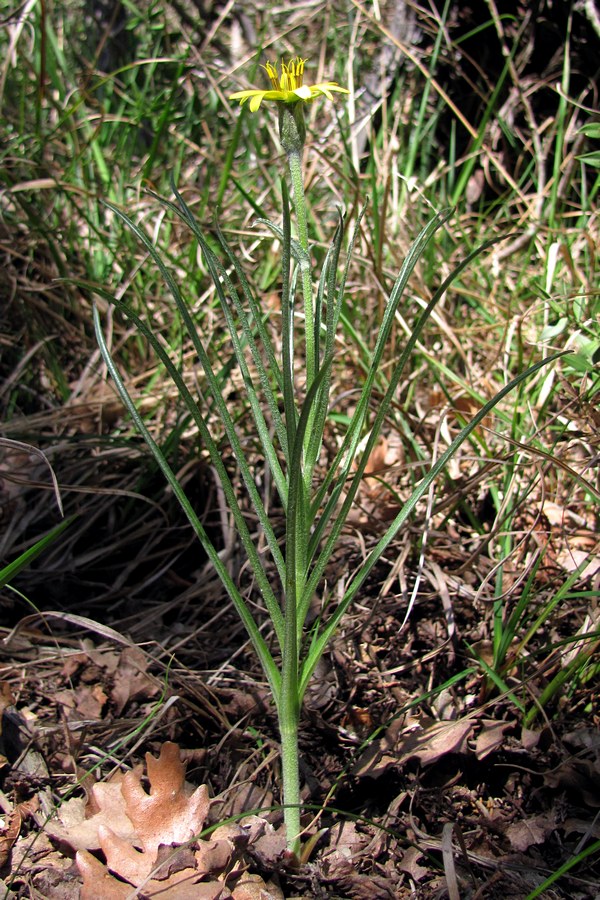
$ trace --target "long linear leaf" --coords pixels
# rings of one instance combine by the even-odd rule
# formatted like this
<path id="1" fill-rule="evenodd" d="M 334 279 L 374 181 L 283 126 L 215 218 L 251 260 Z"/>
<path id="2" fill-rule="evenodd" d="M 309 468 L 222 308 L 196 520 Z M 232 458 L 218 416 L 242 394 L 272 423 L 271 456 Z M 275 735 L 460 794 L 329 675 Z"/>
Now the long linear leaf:
<path id="1" fill-rule="evenodd" d="M 394 373 L 377 413 L 360 460 L 353 475 L 348 482 L 362 436 L 362 429 L 367 416 L 369 403 L 382 354 L 391 329 L 397 307 L 409 278 L 427 244 L 449 217 L 452 211 L 447 210 L 432 219 L 419 235 L 406 259 L 390 295 L 384 316 L 384 320 L 372 359 L 371 366 L 354 415 L 348 428 L 342 445 L 324 481 L 326 483 L 341 464 L 342 454 L 345 454 L 345 461 L 311 538 L 309 549 L 309 559 L 313 558 L 317 552 L 325 529 L 336 510 L 336 517 L 327 539 L 318 556 L 307 584 L 301 608 L 304 615 L 308 613 L 312 597 L 317 588 L 352 507 L 369 458 L 394 395 L 403 370 L 426 322 L 448 284 L 468 263 L 470 256 L 465 259 L 437 291 L 419 318 L 395 368 Z M 322 489 L 317 495 L 311 514 L 315 518 L 318 510 L 317 501 L 322 497 Z M 346 487 L 346 492 L 341 510 L 337 509 L 340 497 Z"/>
<path id="2" fill-rule="evenodd" d="M 284 509 L 287 501 L 287 485 L 260 403 L 258 396 L 245 359 L 242 344 L 237 333 L 235 323 L 227 302 L 227 298 L 219 278 L 222 279 L 230 295 L 235 293 L 229 277 L 216 257 L 207 246 L 203 252 L 217 292 L 232 341 L 236 358 L 244 383 L 254 421 L 264 454 L 273 474 L 275 484 Z M 278 408 L 268 382 L 268 376 L 248 327 L 247 335 L 252 342 L 256 353 L 255 361 L 259 369 L 260 377 L 269 397 L 269 403 L 278 434 L 285 442 L 285 437 Z"/>
<path id="3" fill-rule="evenodd" d="M 266 366 L 259 354 L 255 360 L 279 440 L 283 448 L 285 441 L 285 429 L 282 422 L 278 404 L 269 380 L 269 375 L 275 379 L 278 389 L 282 391 L 283 379 L 282 371 L 276 356 L 272 341 L 266 327 L 266 323 L 270 318 L 269 312 L 262 311 L 252 291 L 245 273 L 239 261 L 225 237 L 219 225 L 215 223 L 216 232 L 222 247 L 235 270 L 238 277 L 254 323 L 266 356 Z M 247 319 L 244 309 L 241 306 L 241 315 Z M 244 327 L 250 329 L 250 322 Z"/>
<path id="4" fill-rule="evenodd" d="M 146 442 L 162 472 L 165 476 L 208 557 L 234 605 L 244 625 L 266 675 L 275 700 L 279 697 L 281 682 L 279 671 L 264 639 L 247 605 L 242 597 L 192 506 L 185 492 L 158 445 L 148 430 L 115 365 L 105 340 L 97 307 L 94 304 L 93 313 L 96 336 L 103 359 L 115 383 L 120 396 L 136 426 Z"/>
<path id="5" fill-rule="evenodd" d="M 288 576 L 286 588 L 286 622 L 290 597 L 287 592 L 288 588 L 292 593 L 290 607 L 293 607 L 299 642 L 306 615 L 298 609 L 299 589 L 301 594 L 306 579 L 308 531 L 306 517 L 305 479 L 303 469 L 304 444 L 306 431 L 309 426 L 315 397 L 318 393 L 333 361 L 329 358 L 324 361 L 322 367 L 306 395 L 299 420 L 290 467 L 289 504 L 287 524 L 286 567 Z"/>
<path id="6" fill-rule="evenodd" d="M 210 247 L 189 208 L 177 190 L 173 187 L 181 208 L 167 200 L 158 198 L 191 229 L 197 239 L 208 267 L 232 340 L 235 358 L 247 388 L 253 417 L 266 459 L 273 473 L 275 484 L 284 508 L 286 503 L 286 484 L 257 395 L 244 358 L 242 347 L 221 281 L 225 286 L 238 315 L 244 336 L 259 374 L 259 378 L 280 443 L 285 446 L 286 437 L 277 402 L 270 383 L 269 377 L 256 342 L 251 324 L 229 275 L 221 262 Z M 247 294 L 244 286 L 245 280 L 242 285 L 246 297 L 253 312 L 253 318 L 264 346 L 271 349 L 267 354 L 270 363 L 274 356 L 270 340 L 262 324 L 260 312 L 249 288 Z M 227 248 L 225 239 L 217 225 L 217 232 L 221 245 Z M 236 270 L 242 279 L 243 273 L 238 263 Z M 276 362 L 273 373 L 277 378 L 278 368 Z"/>
<path id="7" fill-rule="evenodd" d="M 222 456 L 195 401 L 181 375 L 152 331 L 142 319 L 122 301 L 116 301 L 108 295 L 110 300 L 135 324 L 137 329 L 148 341 L 155 353 L 166 369 L 184 402 L 198 429 L 203 442 L 207 449 L 221 485 L 228 505 L 232 513 L 237 530 L 270 615 L 273 620 L 278 640 L 282 637 L 283 622 L 279 605 L 273 593 L 269 579 L 264 569 L 240 507 L 235 490 L 222 460 Z M 263 514 L 259 516 L 270 549 L 275 551 L 273 555 L 282 583 L 285 577 L 285 566 L 277 540 L 268 517 L 260 503 L 259 507 Z"/>
<path id="8" fill-rule="evenodd" d="M 33 456 L 39 459 L 48 469 L 51 480 L 57 505 L 61 516 L 64 515 L 62 500 L 59 486 L 57 478 L 53 468 L 45 453 L 37 447 L 28 443 L 20 441 L 15 439 L 0 437 L 0 447 L 5 447 L 9 449 L 16 449 Z"/>
<path id="9" fill-rule="evenodd" d="M 335 288 L 335 280 L 341 245 L 344 233 L 344 220 L 341 210 L 338 210 L 339 220 L 336 236 L 339 232 L 339 245 L 336 249 L 335 263 L 330 268 L 327 291 L 326 338 L 323 357 L 333 356 L 338 327 L 340 319 L 345 289 L 354 247 L 367 206 L 365 203 L 358 214 L 346 254 L 346 262 L 337 288 Z M 308 457 L 312 465 L 316 465 L 321 449 L 326 419 L 329 408 L 331 377 L 331 367 L 319 395 L 316 414 L 313 429 L 314 438 L 309 446 Z M 311 511 L 313 515 L 320 504 L 313 504 Z"/>
<path id="10" fill-rule="evenodd" d="M 452 210 L 445 210 L 434 217 L 421 231 L 406 257 L 390 294 L 365 383 L 362 388 L 360 399 L 341 446 L 314 500 L 314 507 L 320 507 L 334 479 L 338 474 L 337 488 L 327 507 L 321 526 L 322 530 L 336 505 L 351 467 L 362 436 L 362 431 L 375 381 L 394 320 L 395 314 L 408 281 L 427 245 L 452 214 Z M 418 321 L 410 341 L 400 359 L 405 362 L 435 304 L 432 300 Z M 341 476 L 338 471 L 343 459 L 347 461 Z"/>
<path id="11" fill-rule="evenodd" d="M 281 179 L 283 224 L 282 251 L 282 280 L 281 297 L 283 400 L 287 433 L 287 449 L 286 458 L 288 469 L 288 481 L 292 467 L 291 456 L 295 438 L 298 415 L 294 397 L 294 350 L 295 316 L 294 300 L 295 294 L 290 279 L 291 260 L 290 256 L 291 240 L 291 225 L 289 195 L 286 182 Z"/>
<path id="12" fill-rule="evenodd" d="M 344 222 L 342 214 L 338 209 L 338 224 L 322 267 L 318 288 L 314 331 L 316 352 L 315 357 L 317 367 L 321 366 L 321 358 L 320 335 L 324 304 L 327 297 L 327 306 L 325 320 L 325 340 L 323 356 L 330 359 L 329 366 L 323 374 L 321 387 L 315 399 L 313 418 L 306 456 L 306 464 L 309 470 L 311 481 L 321 450 L 331 387 L 331 374 L 333 362 L 333 345 L 335 338 L 333 323 L 335 318 L 336 298 L 335 284 L 344 231 Z"/>
<path id="13" fill-rule="evenodd" d="M 0 569 L 0 588 L 4 587 L 10 580 L 31 564 L 48 546 L 52 545 L 59 536 L 74 520 L 77 516 L 72 516 L 62 521 L 10 563 Z"/>
<path id="14" fill-rule="evenodd" d="M 282 573 L 282 558 L 265 510 L 228 409 L 224 401 L 210 361 L 179 289 L 148 236 L 124 213 L 112 204 L 107 204 L 128 226 L 148 250 L 162 275 L 176 303 L 194 347 L 198 355 L 208 382 L 208 386 L 240 470 L 241 475 L 253 506 L 266 534 L 272 554 Z M 268 604 L 269 611 L 275 613 L 275 608 L 279 606 L 266 577 L 263 579 L 265 600 Z"/>
<path id="15" fill-rule="evenodd" d="M 289 244 L 292 256 L 300 268 L 310 268 L 310 258 L 308 253 L 304 250 L 299 242 L 295 238 L 290 238 Z M 284 238 L 284 229 L 266 218 L 260 218 L 256 220 L 256 224 L 264 224 L 283 244 Z"/>
<path id="16" fill-rule="evenodd" d="M 251 322 L 232 283 L 231 279 L 224 266 L 212 251 L 197 221 L 183 198 L 173 184 L 173 190 L 181 208 L 168 204 L 188 225 L 196 237 L 204 255 L 209 254 L 212 262 L 227 286 L 239 317 L 242 328 L 260 377 L 261 383 L 280 442 L 286 439 L 276 399 L 269 378 L 269 374 L 274 378 L 280 389 L 282 385 L 282 375 L 269 334 L 265 326 L 268 317 L 257 301 L 242 267 L 215 219 L 214 226 L 219 242 L 237 275 L 251 316 Z M 268 373 L 254 335 L 254 328 L 258 334 L 267 359 Z"/>
<path id="17" fill-rule="evenodd" d="M 334 529 L 336 533 L 334 540 L 337 540 L 358 490 L 365 468 L 379 435 L 384 420 L 394 399 L 399 381 L 420 336 L 430 316 L 440 299 L 460 273 L 478 256 L 502 239 L 497 238 L 483 243 L 464 258 L 447 277 L 436 291 L 416 322 L 395 367 L 387 389 L 381 402 L 360 460 L 352 477 L 350 474 L 361 435 L 356 422 L 357 433 L 353 435 L 354 440 L 348 451 L 345 465 L 338 477 L 337 483 L 329 498 L 324 511 L 319 521 L 319 526 L 312 539 L 312 552 L 315 551 L 324 529 L 337 505 L 340 496 L 349 478 L 351 478 L 341 511 L 337 514 Z M 320 565 L 322 572 L 334 545 L 327 540 L 330 549 L 324 548 Z M 352 422 L 348 429 L 349 433 L 353 426 Z M 401 291 L 397 296 L 398 302 L 401 296 Z M 335 467 L 340 453 L 334 462 Z M 366 418 L 366 408 L 364 412 Z"/>

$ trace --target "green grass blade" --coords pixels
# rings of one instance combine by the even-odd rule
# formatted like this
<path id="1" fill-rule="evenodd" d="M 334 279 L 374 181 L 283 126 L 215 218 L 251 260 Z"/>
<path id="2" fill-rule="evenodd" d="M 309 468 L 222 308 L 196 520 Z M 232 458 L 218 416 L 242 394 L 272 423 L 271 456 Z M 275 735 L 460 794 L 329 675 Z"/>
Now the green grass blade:
<path id="1" fill-rule="evenodd" d="M 340 448 L 314 500 L 314 507 L 320 507 L 333 481 L 337 477 L 336 495 L 333 505 L 334 507 L 351 467 L 362 436 L 362 430 L 376 378 L 379 371 L 382 357 L 393 325 L 395 314 L 409 279 L 424 250 L 438 229 L 443 226 L 452 214 L 452 210 L 445 210 L 433 218 L 419 234 L 406 257 L 389 297 L 375 347 L 373 351 L 367 377 L 361 393 L 361 397 Z M 438 291 L 418 321 L 402 356 L 402 361 L 405 363 L 428 317 L 441 293 Z M 338 474 L 344 457 L 347 461 L 341 475 Z M 463 265 L 468 264 L 469 256 Z"/>
<path id="2" fill-rule="evenodd" d="M 266 459 L 271 469 L 280 499 L 285 509 L 287 499 L 286 483 L 256 391 L 245 360 L 242 342 L 239 337 L 227 298 L 231 298 L 239 318 L 245 342 L 249 347 L 280 443 L 285 449 L 286 435 L 279 409 L 259 348 L 255 339 L 254 330 L 227 271 L 210 247 L 191 212 L 175 188 L 181 209 L 167 201 L 161 201 L 175 212 L 190 227 L 199 243 L 216 291 L 230 334 L 234 348 L 234 355 L 245 383 L 253 417 Z M 275 367 L 272 371 L 277 379 L 278 370 L 270 340 L 262 322 L 262 317 L 258 306 L 248 286 L 247 300 L 251 297 L 251 311 L 255 325 L 266 349 L 269 363 L 273 362 Z M 219 229 L 220 240 L 226 251 L 233 257 Z M 243 277 L 239 263 L 236 270 Z M 223 289 L 224 284 L 227 294 Z"/>
<path id="3" fill-rule="evenodd" d="M 293 447 L 290 471 L 288 522 L 286 552 L 287 584 L 293 587 L 293 606 L 296 611 L 298 595 L 302 596 L 306 579 L 307 561 L 308 531 L 311 523 L 307 516 L 309 504 L 305 494 L 305 476 L 303 463 L 305 435 L 313 416 L 313 408 L 323 382 L 330 370 L 332 359 L 328 358 L 324 362 L 322 367 L 308 392 L 303 404 Z M 306 615 L 300 607 L 297 611 L 297 628 L 300 636 Z M 286 591 L 286 608 L 290 598 Z"/>
<path id="4" fill-rule="evenodd" d="M 258 495 L 252 474 L 249 470 L 231 415 L 223 398 L 220 385 L 186 304 L 175 282 L 156 249 L 146 234 L 123 212 L 111 204 L 107 204 L 128 226 L 148 251 L 159 270 L 173 297 L 206 376 L 211 396 L 241 471 L 247 489 L 251 498 L 257 498 L 260 507 L 262 503 Z M 269 461 L 277 477 L 276 482 L 284 493 L 283 502 L 285 502 L 285 484 L 274 449 L 271 447 Z M 219 281 L 218 271 L 213 266 L 211 273 L 214 280 L 216 289 L 223 307 L 227 308 L 227 302 Z"/>
<path id="5" fill-rule="evenodd" d="M 501 695 L 509 698 L 514 704 L 517 709 L 523 714 L 525 713 L 525 708 L 523 704 L 511 690 L 502 677 L 498 674 L 496 670 L 492 667 L 468 644 L 466 645 L 475 660 L 476 658 L 480 666 L 487 676 L 497 687 Z"/>
<path id="6" fill-rule="evenodd" d="M 306 464 L 311 479 L 321 451 L 326 419 L 328 411 L 331 386 L 331 374 L 334 357 L 334 347 L 341 302 L 338 303 L 339 295 L 336 291 L 336 278 L 344 231 L 344 220 L 341 212 L 338 208 L 338 224 L 333 238 L 322 267 L 316 306 L 315 329 L 316 364 L 321 365 L 321 326 L 323 307 L 326 298 L 325 342 L 323 350 L 323 358 L 330 360 L 325 372 L 321 368 L 320 389 L 314 405 L 314 415 L 306 455 Z"/>
<path id="7" fill-rule="evenodd" d="M 285 417 L 287 440 L 286 444 L 287 448 L 286 460 L 288 468 L 288 481 L 290 476 L 292 449 L 294 445 L 296 432 L 298 415 L 295 402 L 294 377 L 295 312 L 295 292 L 290 282 L 291 262 L 291 223 L 289 194 L 285 179 L 281 178 L 283 224 L 281 245 L 282 249 L 282 280 L 281 295 L 283 400 Z"/>
<path id="8" fill-rule="evenodd" d="M 548 888 L 574 867 L 578 865 L 590 856 L 600 852 L 600 841 L 599 839 L 582 851 L 574 856 L 560 867 L 532 892 L 528 894 L 525 900 L 534 900 L 544 894 Z"/>
<path id="9" fill-rule="evenodd" d="M 280 573 L 284 576 L 284 566 L 281 554 L 246 459 L 229 412 L 223 399 L 220 388 L 209 360 L 189 312 L 172 277 L 149 238 L 122 212 L 116 207 L 109 205 L 112 210 L 123 220 L 147 249 L 162 275 L 176 303 L 204 370 L 211 395 L 223 424 L 253 506 L 265 529 L 265 533 Z M 282 635 L 282 618 L 278 603 L 262 565 L 250 539 L 248 539 L 247 550 L 252 554 L 257 566 L 256 575 L 261 584 L 261 589 L 278 635 Z M 158 344 L 154 344 L 156 351 L 161 353 Z M 138 319 L 139 326 L 144 324 Z"/>
<path id="10" fill-rule="evenodd" d="M 314 642 L 304 664 L 300 690 L 305 689 L 313 671 L 346 610 L 355 597 L 373 567 L 385 551 L 419 501 L 461 445 L 499 402 L 525 380 L 533 375 L 543 367 L 563 356 L 565 352 L 559 352 L 539 362 L 514 378 L 485 405 L 461 431 L 424 478 L 400 511 L 386 532 L 373 549 L 364 563 L 354 577 L 342 600 Z M 307 593 L 314 589 L 312 578 L 307 585 Z"/>
<path id="11" fill-rule="evenodd" d="M 370 400 L 386 344 L 393 325 L 395 314 L 410 276 L 420 256 L 435 233 L 449 218 L 451 211 L 447 210 L 432 219 L 419 235 L 407 257 L 390 295 L 366 380 L 362 390 L 360 399 L 341 446 L 315 498 L 313 506 L 313 517 L 321 505 L 331 484 L 335 481 L 311 540 L 309 556 L 314 556 L 327 526 L 338 504 L 349 478 L 350 482 L 341 511 L 337 515 L 333 529 L 315 567 L 314 576 L 310 583 L 315 587 L 322 574 L 352 506 L 370 455 L 379 435 L 380 429 L 392 401 L 403 370 L 433 309 L 448 286 L 478 253 L 483 252 L 487 245 L 482 246 L 464 259 L 438 289 L 418 320 L 395 368 L 393 376 L 379 408 L 360 461 L 351 479 L 350 473 L 354 464 L 368 413 Z"/>
<path id="12" fill-rule="evenodd" d="M 60 535 L 78 517 L 74 516 L 70 517 L 62 521 L 10 563 L 0 569 L 0 588 L 2 588 L 24 569 L 28 567 L 46 548 L 53 544 Z"/>

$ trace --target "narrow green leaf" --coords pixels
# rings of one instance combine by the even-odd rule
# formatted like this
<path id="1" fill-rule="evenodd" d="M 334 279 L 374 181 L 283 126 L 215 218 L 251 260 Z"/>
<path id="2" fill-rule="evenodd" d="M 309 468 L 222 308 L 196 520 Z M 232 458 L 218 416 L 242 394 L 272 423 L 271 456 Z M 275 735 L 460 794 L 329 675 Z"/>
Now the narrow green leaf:
<path id="1" fill-rule="evenodd" d="M 0 588 L 4 587 L 13 578 L 30 565 L 36 558 L 42 554 L 47 547 L 51 546 L 62 533 L 77 517 L 71 516 L 62 521 L 10 563 L 0 569 Z"/>
<path id="2" fill-rule="evenodd" d="M 372 550 L 364 563 L 353 578 L 342 600 L 310 648 L 310 652 L 303 665 L 300 687 L 301 693 L 305 690 L 313 671 L 346 610 L 364 583 L 370 572 L 387 548 L 421 498 L 461 445 L 478 425 L 505 396 L 543 367 L 565 355 L 564 351 L 555 354 L 539 362 L 514 378 L 485 405 L 461 431 L 413 492 L 383 536 Z M 307 584 L 307 593 L 314 590 L 312 577 Z"/>
<path id="3" fill-rule="evenodd" d="M 291 227 L 289 195 L 285 179 L 281 178 L 283 220 L 282 241 L 282 280 L 281 297 L 283 397 L 287 435 L 287 450 L 286 459 L 288 467 L 288 480 L 290 476 L 292 451 L 294 445 L 298 416 L 295 403 L 294 359 L 295 327 L 295 292 L 290 281 L 291 253 Z"/>
<path id="4" fill-rule="evenodd" d="M 327 473 L 313 503 L 313 518 L 323 502 L 327 492 L 333 483 L 333 487 L 311 541 L 309 557 L 314 555 L 333 514 L 338 508 L 339 501 L 353 467 L 368 413 L 371 396 L 385 347 L 393 325 L 395 314 L 411 274 L 425 248 L 436 232 L 448 219 L 452 211 L 446 210 L 432 219 L 422 231 L 412 246 L 395 283 L 389 298 L 368 374 L 362 389 L 360 398 L 337 455 Z M 380 429 L 392 401 L 403 370 L 432 311 L 449 284 L 478 252 L 482 252 L 485 246 L 466 258 L 443 283 L 417 321 L 396 366 L 385 396 L 381 403 L 362 455 L 362 461 L 355 469 L 341 512 L 336 513 L 336 522 L 325 547 L 319 557 L 311 583 L 314 589 L 323 572 L 348 515 L 357 492 L 366 464 L 378 437 Z"/>
<path id="5" fill-rule="evenodd" d="M 280 673 L 251 613 L 205 530 L 180 483 L 142 419 L 115 365 L 104 338 L 97 306 L 94 305 L 93 313 L 96 336 L 103 359 L 115 383 L 120 396 L 129 413 L 173 491 L 207 555 L 211 561 L 236 610 L 242 621 L 263 668 L 276 703 L 279 697 L 281 684 Z"/>
<path id="6" fill-rule="evenodd" d="M 165 367 L 183 400 L 199 431 L 202 440 L 208 451 L 236 525 L 237 530 L 273 622 L 279 639 L 283 636 L 283 622 L 279 605 L 249 531 L 237 499 L 236 493 L 222 460 L 222 455 L 214 440 L 196 403 L 182 377 L 161 344 L 148 326 L 122 301 L 112 301 L 133 323 L 140 333 L 147 339 L 158 358 Z M 277 540 L 268 517 L 261 502 L 245 458 L 242 458 L 240 469 L 250 487 L 249 493 L 283 583 L 285 576 L 285 566 Z"/>
<path id="7" fill-rule="evenodd" d="M 270 548 L 281 575 L 283 576 L 283 560 L 255 483 L 254 478 L 249 468 L 232 419 L 224 400 L 212 366 L 188 309 L 175 282 L 149 238 L 117 207 L 107 204 L 128 226 L 148 250 L 173 296 L 190 338 L 198 355 L 208 383 L 208 387 L 239 467 L 244 483 L 256 512 L 263 524 Z M 269 608 L 275 610 L 278 605 L 265 575 L 266 603 L 268 598 Z M 285 493 L 285 483 L 276 458 L 273 462 L 273 467 L 277 472 L 282 489 Z M 144 327 L 137 315 L 135 319 L 137 327 Z M 162 354 L 157 341 L 153 344 L 157 353 Z M 262 564 L 256 575 L 261 578 Z M 213 275 L 218 283 L 218 273 Z M 274 448 L 271 448 L 272 455 L 275 456 Z M 152 333 L 147 329 L 147 336 Z M 215 285 L 218 291 L 220 286 Z"/>
<path id="8" fill-rule="evenodd" d="M 597 840 L 580 852 L 573 856 L 563 864 L 550 876 L 532 892 L 528 894 L 525 900 L 534 900 L 544 894 L 553 884 L 574 867 L 578 865 L 590 856 L 600 853 L 600 840 Z"/>
<path id="9" fill-rule="evenodd" d="M 199 243 L 213 281 L 230 333 L 234 347 L 234 355 L 247 388 L 253 416 L 266 459 L 271 469 L 280 498 L 285 509 L 286 501 L 286 484 L 257 395 L 244 358 L 242 342 L 239 338 L 229 306 L 228 297 L 232 300 L 240 321 L 246 343 L 249 347 L 259 375 L 260 384 L 268 404 L 277 435 L 285 453 L 286 435 L 275 395 L 254 334 L 253 328 L 227 271 L 210 247 L 189 208 L 174 186 L 172 187 L 180 204 L 180 209 L 168 201 L 162 201 L 190 227 Z M 253 320 L 266 353 L 271 374 L 275 376 L 277 383 L 281 383 L 281 373 L 277 364 L 270 339 L 264 325 L 261 312 L 240 266 L 228 245 L 220 229 L 216 226 L 220 243 L 234 265 L 241 282 L 245 297 L 248 302 Z M 227 296 L 223 290 L 223 283 L 227 290 Z"/>

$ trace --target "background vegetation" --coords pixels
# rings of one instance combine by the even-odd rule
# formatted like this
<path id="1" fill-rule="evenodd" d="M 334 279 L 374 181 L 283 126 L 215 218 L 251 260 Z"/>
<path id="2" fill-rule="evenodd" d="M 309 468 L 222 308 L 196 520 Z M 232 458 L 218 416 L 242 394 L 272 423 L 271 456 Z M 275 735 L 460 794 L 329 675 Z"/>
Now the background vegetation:
<path id="1" fill-rule="evenodd" d="M 259 62 L 302 53 L 310 81 L 335 80 L 353 89 L 353 100 L 322 107 L 306 148 L 307 187 L 316 262 L 323 261 L 340 203 L 352 223 L 368 197 L 343 312 L 344 330 L 335 390 L 339 420 L 349 417 L 390 286 L 412 240 L 434 211 L 453 205 L 455 214 L 416 270 L 378 388 L 383 394 L 390 362 L 444 276 L 479 243 L 503 238 L 462 275 L 444 298 L 414 355 L 339 557 L 332 560 L 327 584 L 333 599 L 429 463 L 442 453 L 459 426 L 516 374 L 559 349 L 572 351 L 509 397 L 462 450 L 377 570 L 337 640 L 308 700 L 305 730 L 311 801 L 358 817 L 380 840 L 356 863 L 356 876 L 378 874 L 398 896 L 431 896 L 453 884 L 441 843 L 444 822 L 455 823 L 468 838 L 458 878 L 493 897 L 489 879 L 507 896 L 499 862 L 520 853 L 520 898 L 568 865 L 552 896 L 587 897 L 595 879 L 576 864 L 598 838 L 593 811 L 597 804 L 598 566 L 597 516 L 599 307 L 598 280 L 598 22 L 569 3 L 525 5 L 519 18 L 495 2 L 416 5 L 310 1 L 301 5 L 126 2 L 27 3 L 2 13 L 0 196 L 0 352 L 2 554 L 3 674 L 10 704 L 30 711 L 48 762 L 56 803 L 73 782 L 73 773 L 58 775 L 65 739 L 59 723 L 71 722 L 69 753 L 83 772 L 114 753 L 124 763 L 169 738 L 196 752 L 194 780 L 208 783 L 215 795 L 247 780 L 278 796 L 271 712 L 240 625 L 107 378 L 93 335 L 91 301 L 100 303 L 109 343 L 130 390 L 244 590 L 253 591 L 226 511 L 194 427 L 143 339 L 102 300 L 101 291 L 126 298 L 156 329 L 196 392 L 203 384 L 168 292 L 144 249 L 103 201 L 120 206 L 151 237 L 176 277 L 217 362 L 226 368 L 231 349 L 196 244 L 161 202 L 174 183 L 210 235 L 215 211 L 277 327 L 280 258 L 258 216 L 279 216 L 282 169 L 272 114 L 251 115 L 226 100 L 231 91 L 264 83 Z M 65 684 L 64 657 L 112 642 L 108 626 L 142 648 L 150 678 L 167 687 L 161 707 L 153 695 L 132 693 L 121 710 L 110 695 L 92 715 L 49 700 Z M 16 441 L 39 447 L 56 472 L 68 525 L 63 529 L 46 464 Z M 431 723 L 466 721 L 474 729 L 435 745 Z M 520 820 L 537 823 L 539 839 L 517 841 L 508 829 Z M 419 726 L 430 754 L 402 743 Z M 336 879 L 325 896 L 364 896 Z M 257 441 L 240 407 L 238 427 L 248 447 Z M 235 410 L 240 386 L 233 371 L 224 395 Z M 256 478 L 265 496 L 271 490 L 256 456 Z M 423 854 L 414 866 L 405 861 L 413 844 Z M 85 734 L 71 724 L 86 719 Z"/>

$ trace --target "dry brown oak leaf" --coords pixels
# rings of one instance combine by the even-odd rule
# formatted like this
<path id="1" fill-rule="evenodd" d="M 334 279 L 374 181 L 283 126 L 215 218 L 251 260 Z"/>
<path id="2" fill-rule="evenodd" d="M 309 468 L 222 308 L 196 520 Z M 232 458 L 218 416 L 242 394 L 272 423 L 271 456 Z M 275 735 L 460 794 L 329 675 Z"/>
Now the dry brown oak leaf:
<path id="1" fill-rule="evenodd" d="M 91 798 L 87 805 L 78 797 L 63 804 L 58 813 L 58 819 L 48 823 L 47 830 L 50 835 L 68 844 L 75 850 L 101 849 L 100 827 L 105 826 L 121 838 L 149 853 L 156 851 L 159 844 L 184 843 L 201 831 L 208 811 L 209 803 L 207 788 L 202 786 L 195 790 L 185 783 L 185 769 L 180 759 L 177 744 L 166 742 L 162 748 L 158 759 L 146 754 L 147 768 L 151 793 L 146 793 L 141 784 L 142 766 L 108 782 L 95 784 L 92 789 Z"/>
<path id="2" fill-rule="evenodd" d="M 86 820 L 66 827 L 63 817 L 62 838 L 67 832 L 72 846 L 79 844 L 76 860 L 83 883 L 79 900 L 125 900 L 158 897 L 162 900 L 283 900 L 275 885 L 265 884 L 262 878 L 245 872 L 237 857 L 248 842 L 248 834 L 238 825 L 219 826 L 208 839 L 192 841 L 201 831 L 208 812 L 209 802 L 205 785 L 195 790 L 185 784 L 185 770 L 176 744 L 165 743 L 157 760 L 147 753 L 146 759 L 150 792 L 146 793 L 141 784 L 141 767 L 108 785 L 96 785 L 93 790 L 92 807 L 98 810 Z M 88 847 L 101 849 L 106 859 L 106 865 L 82 847 L 82 838 L 86 838 Z M 234 883 L 231 891 L 225 882 L 230 880 Z"/>
<path id="3" fill-rule="evenodd" d="M 78 851 L 77 856 L 77 865 L 84 880 L 79 900 L 129 900 L 133 897 L 139 898 L 160 897 L 160 900 L 230 900 L 231 894 L 224 884 L 216 881 L 197 883 L 198 873 L 191 869 L 186 869 L 167 879 L 158 880 L 152 879 L 137 880 L 137 886 L 141 886 L 141 891 L 135 891 L 131 884 L 127 884 L 114 878 L 100 861 L 86 851 Z"/>
<path id="4" fill-rule="evenodd" d="M 181 761 L 178 745 L 168 742 L 163 745 L 158 760 L 146 753 L 146 761 L 150 791 L 146 792 L 142 786 L 140 769 L 125 774 L 119 784 L 120 790 L 104 791 L 96 784 L 93 794 L 100 810 L 85 822 L 86 837 L 91 833 L 97 833 L 97 838 L 88 844 L 102 849 L 106 856 L 108 868 L 137 886 L 146 879 L 156 866 L 160 845 L 172 846 L 184 844 L 201 832 L 208 812 L 209 802 L 207 787 L 203 785 L 194 790 L 185 784 L 185 769 Z M 79 849 L 78 864 L 85 879 L 93 873 L 96 878 L 98 871 L 86 850 Z M 117 829 L 109 827 L 110 818 L 106 802 L 109 797 Z M 77 825 L 73 829 L 73 843 L 77 843 Z"/>
<path id="5" fill-rule="evenodd" d="M 159 844 L 182 844 L 201 832 L 209 807 L 208 789 L 205 784 L 192 791 L 185 783 L 185 768 L 180 758 L 179 747 L 170 741 L 162 745 L 158 760 L 146 753 L 147 772 L 150 785 L 150 794 L 146 793 L 141 784 L 140 774 L 131 771 L 123 777 L 122 790 L 127 814 L 132 823 L 143 850 L 148 853 L 157 851 Z"/>

